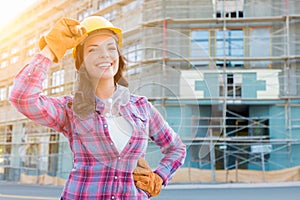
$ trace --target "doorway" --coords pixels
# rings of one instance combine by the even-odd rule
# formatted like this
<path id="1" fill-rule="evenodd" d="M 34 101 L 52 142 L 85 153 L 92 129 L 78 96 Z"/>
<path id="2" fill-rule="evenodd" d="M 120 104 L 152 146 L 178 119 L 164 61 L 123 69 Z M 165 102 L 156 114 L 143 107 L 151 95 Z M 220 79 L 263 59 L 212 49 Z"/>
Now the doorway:
<path id="1" fill-rule="evenodd" d="M 248 162 L 250 149 L 250 145 L 240 140 L 244 139 L 249 136 L 249 130 L 248 126 L 249 122 L 248 118 L 249 116 L 249 105 L 227 105 L 226 116 L 225 122 L 226 122 L 225 130 L 226 134 L 226 138 L 230 138 L 230 141 L 224 141 L 219 143 L 215 146 L 216 164 L 216 169 L 248 169 Z M 222 138 L 224 135 L 224 130 L 221 136 Z"/>

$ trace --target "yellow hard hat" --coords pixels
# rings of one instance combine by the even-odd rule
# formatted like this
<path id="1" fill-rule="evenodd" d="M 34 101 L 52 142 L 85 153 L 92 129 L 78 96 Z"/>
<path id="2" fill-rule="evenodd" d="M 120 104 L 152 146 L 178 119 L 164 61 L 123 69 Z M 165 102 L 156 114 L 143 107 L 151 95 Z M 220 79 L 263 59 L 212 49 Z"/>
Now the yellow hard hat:
<path id="1" fill-rule="evenodd" d="M 86 18 L 79 24 L 86 28 L 86 33 L 88 34 L 96 30 L 106 29 L 110 30 L 115 33 L 118 39 L 118 44 L 121 49 L 122 45 L 122 31 L 120 28 L 116 27 L 109 21 L 103 17 L 99 16 L 91 16 Z M 73 48 L 73 56 L 75 59 L 76 52 L 76 48 L 77 47 Z"/>

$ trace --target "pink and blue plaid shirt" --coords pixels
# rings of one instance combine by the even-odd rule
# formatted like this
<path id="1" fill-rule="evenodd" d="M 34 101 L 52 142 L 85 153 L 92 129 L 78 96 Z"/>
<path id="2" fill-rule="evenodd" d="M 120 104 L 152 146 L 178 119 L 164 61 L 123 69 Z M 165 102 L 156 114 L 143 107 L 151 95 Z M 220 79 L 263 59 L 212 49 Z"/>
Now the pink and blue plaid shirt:
<path id="1" fill-rule="evenodd" d="M 22 69 L 16 77 L 14 81 L 14 85 L 10 97 L 10 102 L 22 113 L 30 119 L 37 123 L 51 128 L 64 134 L 68 139 L 74 158 L 73 168 L 70 173 L 62 194 L 62 199 L 76 200 L 123 199 L 121 200 L 134 199 L 149 199 L 146 193 L 135 186 L 132 173 L 137 164 L 138 159 L 145 155 L 148 143 L 148 137 L 152 140 L 159 146 L 163 156 L 155 171 L 164 179 L 164 185 L 166 185 L 176 170 L 183 164 L 186 154 L 186 149 L 179 136 L 172 129 L 159 113 L 145 97 L 131 95 L 128 103 L 120 108 L 120 113 L 132 125 L 133 129 L 132 136 L 121 153 L 118 152 L 110 137 L 105 117 L 101 114 L 104 108 L 103 102 L 97 101 L 95 111 L 83 119 L 75 115 L 70 105 L 74 97 L 66 96 L 55 98 L 42 95 L 42 82 L 46 78 L 48 69 L 52 63 L 48 58 L 38 54 L 33 58 L 31 62 Z"/>

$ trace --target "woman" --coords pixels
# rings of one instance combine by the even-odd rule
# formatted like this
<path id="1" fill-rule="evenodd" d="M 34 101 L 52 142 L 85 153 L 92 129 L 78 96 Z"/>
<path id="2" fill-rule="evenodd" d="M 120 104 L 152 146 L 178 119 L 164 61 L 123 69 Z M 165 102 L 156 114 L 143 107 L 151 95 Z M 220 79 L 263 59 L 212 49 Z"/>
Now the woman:
<path id="1" fill-rule="evenodd" d="M 100 16 L 87 17 L 82 23 L 69 18 L 63 18 L 57 22 L 47 35 L 41 38 L 40 43 L 41 50 L 16 76 L 13 89 L 10 96 L 10 102 L 22 113 L 35 122 L 63 133 L 68 139 L 74 158 L 73 168 L 66 183 L 61 199 L 90 199 L 146 199 L 159 194 L 162 185 L 166 185 L 174 173 L 183 163 L 186 153 L 185 147 L 178 136 L 169 126 L 146 98 L 130 94 L 123 73 L 125 69 L 125 63 L 120 51 L 122 40 L 122 31 Z M 59 62 L 67 50 L 72 48 L 78 75 L 77 85 L 74 97 L 66 96 L 55 98 L 42 95 L 42 83 L 52 62 Z M 148 142 L 148 138 L 152 139 L 160 148 L 164 156 L 154 171 L 149 168 L 144 158 Z"/>

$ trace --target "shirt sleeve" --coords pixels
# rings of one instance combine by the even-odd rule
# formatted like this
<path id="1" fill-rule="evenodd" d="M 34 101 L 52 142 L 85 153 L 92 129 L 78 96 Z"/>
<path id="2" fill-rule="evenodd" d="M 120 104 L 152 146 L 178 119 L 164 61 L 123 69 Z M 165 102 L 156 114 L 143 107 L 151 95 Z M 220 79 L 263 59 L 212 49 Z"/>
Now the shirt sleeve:
<path id="1" fill-rule="evenodd" d="M 161 176 L 164 181 L 163 185 L 167 185 L 168 182 L 172 177 L 178 168 L 183 165 L 186 155 L 186 147 L 182 142 L 178 134 L 174 132 L 174 131 L 150 102 L 148 102 L 150 118 L 149 125 L 149 135 L 152 140 L 159 146 L 163 156 L 158 166 L 155 171 L 159 175 Z"/>
<path id="2" fill-rule="evenodd" d="M 67 123 L 66 125 L 67 119 L 66 110 L 63 106 L 67 104 L 67 98 L 53 98 L 42 95 L 42 83 L 46 78 L 48 69 L 52 62 L 46 57 L 38 53 L 16 76 L 14 80 L 14 84 L 11 92 L 9 98 L 10 103 L 21 113 L 33 121 L 37 123 L 51 128 L 59 132 L 63 132 L 66 136 Z"/>

